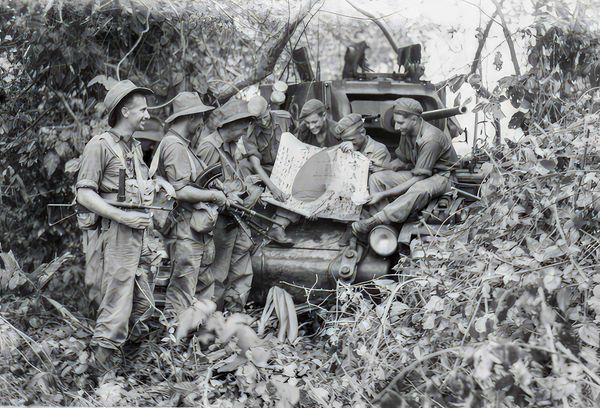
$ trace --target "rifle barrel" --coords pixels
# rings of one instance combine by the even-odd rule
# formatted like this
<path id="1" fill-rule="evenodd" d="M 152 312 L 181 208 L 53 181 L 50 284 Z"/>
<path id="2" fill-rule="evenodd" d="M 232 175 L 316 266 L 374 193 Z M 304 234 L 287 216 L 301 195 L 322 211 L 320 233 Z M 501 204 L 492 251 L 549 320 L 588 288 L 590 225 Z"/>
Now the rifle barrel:
<path id="1" fill-rule="evenodd" d="M 111 205 L 119 208 L 136 209 L 160 210 L 165 211 L 171 211 L 173 208 L 162 207 L 158 206 L 147 205 L 128 203 L 124 202 L 112 201 L 106 200 L 107 203 Z"/>
<path id="2" fill-rule="evenodd" d="M 234 203 L 230 203 L 230 207 L 239 211 L 241 211 L 256 217 L 277 225 L 282 226 L 284 226 L 282 224 L 271 218 L 266 216 L 246 207 Z"/>

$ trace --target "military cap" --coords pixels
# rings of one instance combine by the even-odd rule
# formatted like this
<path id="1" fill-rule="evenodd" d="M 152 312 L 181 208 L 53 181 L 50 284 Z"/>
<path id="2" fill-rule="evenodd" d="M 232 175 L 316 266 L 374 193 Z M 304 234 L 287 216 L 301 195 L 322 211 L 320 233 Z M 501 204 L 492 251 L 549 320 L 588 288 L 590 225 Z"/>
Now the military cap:
<path id="1" fill-rule="evenodd" d="M 129 80 L 123 80 L 114 84 L 109 90 L 104 98 L 104 102 L 108 116 L 108 122 L 109 126 L 114 126 L 116 121 L 116 112 L 115 110 L 121 101 L 127 96 L 132 93 L 153 94 L 153 91 L 147 88 L 138 86 Z"/>
<path id="2" fill-rule="evenodd" d="M 343 137 L 348 135 L 360 128 L 363 124 L 362 117 L 359 113 L 350 113 L 342 118 L 335 127 L 335 131 L 339 137 Z"/>
<path id="3" fill-rule="evenodd" d="M 251 115 L 257 117 L 263 114 L 268 108 L 268 104 L 265 98 L 259 95 L 252 97 L 248 102 L 248 110 Z"/>
<path id="4" fill-rule="evenodd" d="M 326 109 L 324 103 L 316 99 L 311 99 L 306 101 L 303 106 L 301 110 L 299 118 L 303 119 L 312 114 L 317 113 L 324 113 Z"/>
<path id="5" fill-rule="evenodd" d="M 203 103 L 197 92 L 181 92 L 172 100 L 173 106 L 173 114 L 166 119 L 164 123 L 169 123 L 179 117 L 193 114 L 206 112 L 214 109 L 214 107 L 208 106 Z"/>
<path id="6" fill-rule="evenodd" d="M 423 109 L 421 105 L 417 100 L 410 98 L 399 98 L 394 101 L 393 110 L 394 114 L 403 114 L 405 113 L 419 116 L 423 113 Z"/>
<path id="7" fill-rule="evenodd" d="M 408 114 L 415 115 L 420 117 L 423 113 L 423 109 L 421 105 L 417 100 L 410 98 L 400 98 L 395 100 L 390 108 L 386 110 L 382 117 L 381 124 L 384 128 L 386 130 L 393 133 L 397 132 L 395 128 L 395 123 L 393 117 L 394 114 Z"/>

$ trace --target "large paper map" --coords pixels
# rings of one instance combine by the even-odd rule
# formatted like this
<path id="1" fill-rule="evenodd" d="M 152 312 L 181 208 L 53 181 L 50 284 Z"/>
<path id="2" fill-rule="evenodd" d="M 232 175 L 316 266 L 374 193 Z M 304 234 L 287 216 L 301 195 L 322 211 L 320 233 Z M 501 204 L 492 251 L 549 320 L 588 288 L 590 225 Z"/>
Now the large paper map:
<path id="1" fill-rule="evenodd" d="M 290 195 L 284 203 L 274 200 L 268 191 L 263 196 L 264 201 L 300 214 L 306 217 L 313 216 L 344 221 L 359 220 L 361 209 L 360 201 L 368 195 L 367 183 L 368 179 L 369 160 L 361 154 L 356 152 L 343 153 L 337 146 L 326 149 L 302 143 L 291 134 L 286 132 L 282 134 L 276 160 L 270 179 L 285 193 Z"/>

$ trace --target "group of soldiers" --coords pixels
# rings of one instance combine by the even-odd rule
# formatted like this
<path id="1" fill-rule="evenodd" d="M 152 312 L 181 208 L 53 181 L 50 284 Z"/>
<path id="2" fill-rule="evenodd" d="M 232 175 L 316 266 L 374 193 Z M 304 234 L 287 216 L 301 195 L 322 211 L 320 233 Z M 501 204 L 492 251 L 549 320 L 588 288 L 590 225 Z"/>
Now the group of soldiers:
<path id="1" fill-rule="evenodd" d="M 92 341 L 97 366 L 109 370 L 118 363 L 121 347 L 130 336 L 142 336 L 149 330 L 147 324 L 154 311 L 153 296 L 146 269 L 141 266 L 150 255 L 148 231 L 153 224 L 152 213 L 139 208 L 153 203 L 156 194 L 163 194 L 176 200 L 178 206 L 170 214 L 162 233 L 171 265 L 171 275 L 166 289 L 164 315 L 176 324 L 178 316 L 198 298 L 210 299 L 230 311 L 242 310 L 247 300 L 252 280 L 251 239 L 225 209 L 236 204 L 252 207 L 266 188 L 278 202 L 288 198 L 270 178 L 282 133 L 291 131 L 302 142 L 320 147 L 360 152 L 370 160 L 369 190 L 371 194 L 364 208 L 364 217 L 351 225 L 352 232 L 360 237 L 379 224 L 404 222 L 410 213 L 424 208 L 431 199 L 449 190 L 450 174 L 446 170 L 458 160 L 449 136 L 420 118 L 423 111 L 419 101 L 403 97 L 395 101 L 393 118 L 401 136 L 393 158 L 386 146 L 367 136 L 361 114 L 351 113 L 336 123 L 328 117 L 325 105 L 317 99 L 307 100 L 300 112 L 297 125 L 288 111 L 272 109 L 263 97 L 256 96 L 247 101 L 233 99 L 217 109 L 204 104 L 197 93 L 183 91 L 171 101 L 172 114 L 164 120 L 167 129 L 154 153 L 150 167 L 144 161 L 140 142 L 133 137 L 134 133 L 144 130 L 150 119 L 146 97 L 153 92 L 124 79 L 108 90 L 104 102 L 107 110 L 109 130 L 92 138 L 85 147 L 76 185 L 77 203 L 88 210 L 77 215 L 83 234 L 86 257 L 86 283 L 90 297 L 97 305 L 96 323 Z M 286 227 L 300 220 L 301 215 L 279 208 L 267 236 L 274 242 L 286 247 L 293 244 L 286 234 Z M 221 164 L 222 174 L 220 179 L 207 186 L 197 184 L 198 178 L 206 169 L 216 164 Z M 115 204 L 125 201 L 130 207 Z"/>

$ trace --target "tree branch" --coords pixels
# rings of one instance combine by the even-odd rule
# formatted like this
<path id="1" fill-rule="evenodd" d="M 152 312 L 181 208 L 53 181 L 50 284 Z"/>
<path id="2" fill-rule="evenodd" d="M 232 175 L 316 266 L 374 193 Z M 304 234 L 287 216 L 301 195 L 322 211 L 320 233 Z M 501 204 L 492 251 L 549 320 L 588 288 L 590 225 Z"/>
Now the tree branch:
<path id="1" fill-rule="evenodd" d="M 350 0 L 346 0 L 346 2 L 359 12 L 367 17 L 377 25 L 381 30 L 393 49 L 396 54 L 398 53 L 398 47 L 393 37 L 387 28 L 380 19 L 371 13 L 367 11 L 362 9 L 356 5 L 351 2 Z"/>
<path id="2" fill-rule="evenodd" d="M 502 24 L 501 24 L 503 31 L 504 35 L 506 39 L 516 75 L 519 76 L 521 75 L 520 68 L 518 62 L 512 37 L 507 25 L 506 20 L 501 8 L 501 4 L 496 0 L 491 0 L 496 7 L 496 12 L 499 16 Z"/>
<path id="3" fill-rule="evenodd" d="M 120 66 L 137 47 L 140 43 L 143 38 L 144 34 L 149 31 L 150 27 L 149 26 L 149 22 L 150 10 L 148 9 L 147 11 L 145 25 L 146 23 L 146 26 L 142 32 L 140 34 L 137 40 L 133 46 L 119 62 L 116 68 L 116 72 L 117 80 L 120 81 Z"/>
<path id="4" fill-rule="evenodd" d="M 264 47 L 265 51 L 256 57 L 259 62 L 256 67 L 252 70 L 250 74 L 243 79 L 232 85 L 226 90 L 215 95 L 220 104 L 226 101 L 240 90 L 245 88 L 262 80 L 273 72 L 275 65 L 287 43 L 302 21 L 310 11 L 314 5 L 321 0 L 310 0 L 308 6 L 303 10 L 299 11 L 296 19 L 287 24 L 278 36 L 274 36 L 274 38 L 269 45 Z"/>
<path id="5" fill-rule="evenodd" d="M 498 13 L 498 10 L 496 10 L 488 22 L 482 34 L 482 36 L 479 40 L 477 49 L 471 66 L 470 74 L 475 74 L 481 62 L 481 55 L 489 34 L 491 27 L 494 23 L 494 19 Z"/>

